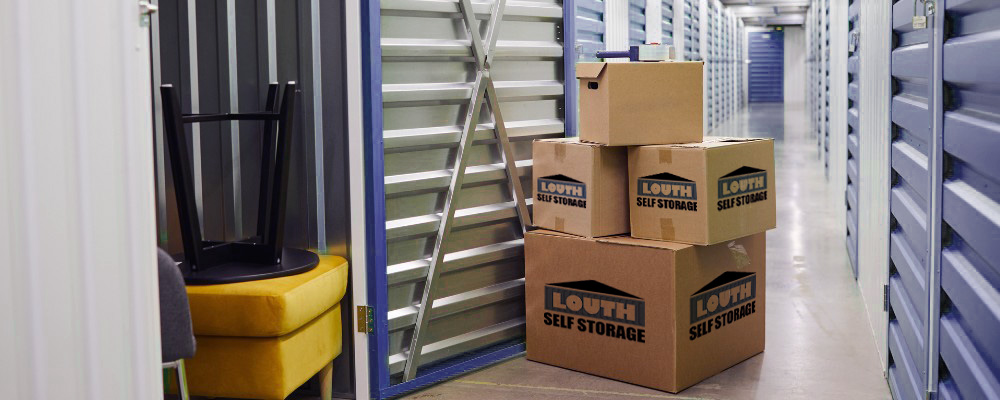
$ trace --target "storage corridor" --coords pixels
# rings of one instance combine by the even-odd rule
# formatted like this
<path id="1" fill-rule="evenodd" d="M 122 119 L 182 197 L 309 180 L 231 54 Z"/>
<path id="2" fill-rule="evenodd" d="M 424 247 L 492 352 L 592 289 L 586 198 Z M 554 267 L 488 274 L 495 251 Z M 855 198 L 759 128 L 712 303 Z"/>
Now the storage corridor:
<path id="1" fill-rule="evenodd" d="M 769 398 L 779 392 L 784 399 L 886 399 L 891 397 L 882 373 L 860 292 L 843 245 L 843 227 L 836 223 L 833 210 L 844 205 L 832 202 L 813 136 L 809 134 L 808 114 L 803 105 L 785 105 L 781 103 L 753 103 L 712 134 L 745 137 L 771 137 L 775 139 L 778 227 L 767 232 L 767 327 L 765 351 L 676 395 L 534 362 L 519 357 L 452 380 L 406 397 L 416 399 L 468 399 L 473 392 L 479 399 L 566 399 L 589 398 L 601 399 L 650 398 L 685 399 L 730 399 Z"/>

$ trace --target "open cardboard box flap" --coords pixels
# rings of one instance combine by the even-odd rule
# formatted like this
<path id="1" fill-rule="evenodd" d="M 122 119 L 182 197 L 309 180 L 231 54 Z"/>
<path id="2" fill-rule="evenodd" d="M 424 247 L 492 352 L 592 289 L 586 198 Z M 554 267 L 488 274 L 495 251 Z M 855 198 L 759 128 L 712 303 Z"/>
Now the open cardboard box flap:
<path id="1" fill-rule="evenodd" d="M 704 137 L 703 142 L 676 144 L 671 144 L 659 145 L 661 146 L 679 148 L 710 148 L 722 146 L 728 143 L 738 143 L 759 141 L 768 139 L 764 138 L 746 138 L 724 137 Z"/>
<path id="2" fill-rule="evenodd" d="M 598 78 L 605 68 L 607 64 L 606 62 L 592 62 L 588 63 L 576 63 L 576 78 L 590 79 L 594 79 Z"/>
<path id="3" fill-rule="evenodd" d="M 676 251 L 692 247 L 692 245 L 680 243 L 654 240 L 635 238 L 628 236 L 614 236 L 612 237 L 602 238 L 596 239 L 597 242 L 630 246 L 646 247 Z"/>

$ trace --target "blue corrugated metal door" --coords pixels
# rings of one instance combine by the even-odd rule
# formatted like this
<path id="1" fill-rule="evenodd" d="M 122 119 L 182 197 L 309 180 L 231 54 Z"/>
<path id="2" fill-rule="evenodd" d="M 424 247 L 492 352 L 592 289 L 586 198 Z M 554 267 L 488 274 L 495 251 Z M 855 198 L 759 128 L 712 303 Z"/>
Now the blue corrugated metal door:
<path id="1" fill-rule="evenodd" d="M 646 36 L 645 21 L 645 14 L 646 0 L 629 0 L 628 17 L 629 35 L 628 33 L 629 45 L 635 45 L 644 44 Z"/>
<path id="2" fill-rule="evenodd" d="M 925 324 L 928 317 L 928 287 L 926 282 L 928 263 L 928 214 L 930 197 L 928 163 L 930 144 L 930 119 L 928 111 L 928 84 L 931 72 L 926 30 L 912 30 L 913 1 L 899 1 L 893 5 L 892 25 L 895 41 L 891 56 L 891 71 L 893 92 L 891 102 L 892 140 L 890 154 L 892 181 L 890 196 L 890 258 L 888 347 L 890 353 L 888 371 L 890 386 L 897 397 L 903 399 L 923 399 L 926 367 L 926 343 Z"/>
<path id="3" fill-rule="evenodd" d="M 783 31 L 769 31 L 765 32 L 749 32 L 749 55 L 750 59 L 749 72 L 749 102 L 783 102 L 783 64 L 784 60 L 783 45 Z"/>
<path id="4" fill-rule="evenodd" d="M 605 24 L 604 20 L 605 8 L 605 3 L 601 0 L 576 0 L 576 51 L 578 56 L 578 60 L 585 61 L 597 61 L 596 52 L 605 49 Z"/>
<path id="5" fill-rule="evenodd" d="M 848 252 L 855 279 L 858 275 L 858 196 L 860 184 L 860 132 L 859 115 L 860 81 L 859 74 L 860 68 L 858 42 L 858 35 L 860 28 L 858 19 L 861 0 L 852 0 L 849 5 L 849 26 L 848 85 L 847 138 L 847 178 L 845 198 L 847 219 L 846 238 Z"/>
<path id="6" fill-rule="evenodd" d="M 675 46 L 675 52 L 683 51 L 680 49 L 676 49 L 676 45 L 674 45 L 673 32 L 673 16 L 674 12 L 673 7 L 673 0 L 661 0 L 661 12 L 662 16 L 661 29 L 662 36 L 661 43 L 673 45 Z"/>
<path id="7" fill-rule="evenodd" d="M 700 49 L 700 1 L 696 0 L 684 0 L 684 46 L 683 50 L 685 55 L 684 59 L 690 61 L 702 60 Z"/>
<path id="8" fill-rule="evenodd" d="M 944 120 L 942 135 L 944 156 L 943 160 L 941 284 L 942 298 L 940 329 L 939 393 L 941 398 L 1000 399 L 1000 289 L 1000 162 L 1000 73 L 1000 2 L 993 0 L 946 1 L 946 17 L 951 25 L 943 44 Z"/>

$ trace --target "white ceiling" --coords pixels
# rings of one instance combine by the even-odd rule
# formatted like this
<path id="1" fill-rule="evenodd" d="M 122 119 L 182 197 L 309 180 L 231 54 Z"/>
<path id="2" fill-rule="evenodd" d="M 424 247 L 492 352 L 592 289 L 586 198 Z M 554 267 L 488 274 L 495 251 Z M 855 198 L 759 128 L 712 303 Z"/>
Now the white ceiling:
<path id="1" fill-rule="evenodd" d="M 805 17 L 809 4 L 808 0 L 721 0 L 734 15 L 742 19 L 745 24 L 750 26 L 777 25 L 800 25 L 804 23 Z"/>

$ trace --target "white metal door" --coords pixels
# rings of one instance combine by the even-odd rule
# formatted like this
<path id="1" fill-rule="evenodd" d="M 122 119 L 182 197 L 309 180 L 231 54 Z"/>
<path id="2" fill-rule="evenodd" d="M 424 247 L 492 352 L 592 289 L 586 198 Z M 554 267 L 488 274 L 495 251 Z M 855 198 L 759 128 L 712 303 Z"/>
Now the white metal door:
<path id="1" fill-rule="evenodd" d="M 98 0 L 66 3 L 25 0 L 0 1 L 0 114 L 0 251 L 0 379 L 0 399 L 150 399 L 161 396 L 159 318 L 156 261 L 151 90 L 148 28 L 141 22 L 139 1 Z"/>

